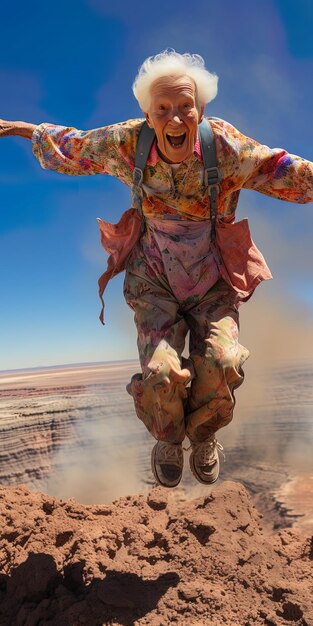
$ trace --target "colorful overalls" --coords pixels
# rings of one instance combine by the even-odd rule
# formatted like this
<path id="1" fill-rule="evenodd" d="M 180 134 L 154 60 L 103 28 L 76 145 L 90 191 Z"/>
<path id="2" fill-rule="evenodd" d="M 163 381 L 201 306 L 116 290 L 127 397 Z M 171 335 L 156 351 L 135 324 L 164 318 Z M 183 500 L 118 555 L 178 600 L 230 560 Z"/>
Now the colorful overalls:
<path id="1" fill-rule="evenodd" d="M 243 381 L 242 365 L 250 354 L 238 341 L 238 308 L 247 295 L 225 281 L 210 248 L 210 209 L 208 195 L 203 183 L 203 166 L 198 140 L 193 154 L 175 170 L 159 158 L 155 143 L 152 147 L 145 171 L 143 186 L 143 210 L 146 220 L 146 231 L 128 257 L 123 294 L 134 312 L 138 335 L 138 347 L 142 372 L 133 376 L 128 389 L 134 400 L 137 415 L 156 439 L 173 443 L 183 441 L 186 434 L 192 442 L 203 441 L 231 421 L 235 402 L 234 391 Z M 209 118 L 215 135 L 218 163 L 222 178 L 218 202 L 218 219 L 227 224 L 233 220 L 241 187 L 253 189 L 274 197 L 299 203 L 313 201 L 313 163 L 279 149 L 271 149 L 243 135 L 228 123 L 217 118 Z M 37 127 L 33 135 L 33 151 L 42 167 L 71 175 L 111 174 L 131 187 L 137 139 L 143 120 L 131 120 L 122 123 L 87 131 L 44 123 Z M 188 360 L 182 357 L 187 332 L 190 331 Z"/>

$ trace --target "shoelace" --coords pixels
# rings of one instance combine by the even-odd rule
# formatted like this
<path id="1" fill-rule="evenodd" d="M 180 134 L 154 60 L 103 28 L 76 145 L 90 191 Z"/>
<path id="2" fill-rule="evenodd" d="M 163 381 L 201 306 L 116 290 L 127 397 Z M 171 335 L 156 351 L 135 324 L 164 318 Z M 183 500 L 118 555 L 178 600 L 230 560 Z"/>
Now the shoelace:
<path id="1" fill-rule="evenodd" d="M 182 448 L 186 451 L 190 451 L 191 447 L 199 459 L 201 464 L 204 465 L 210 462 L 216 448 L 218 453 L 221 452 L 224 462 L 226 457 L 223 451 L 224 449 L 222 445 L 214 438 L 210 441 L 206 441 L 201 443 L 195 444 L 191 444 L 186 448 Z"/>
<path id="2" fill-rule="evenodd" d="M 158 456 L 158 463 L 167 463 L 177 465 L 181 468 L 182 453 L 182 449 L 180 445 L 167 444 L 169 445 L 164 445 L 159 449 Z"/>

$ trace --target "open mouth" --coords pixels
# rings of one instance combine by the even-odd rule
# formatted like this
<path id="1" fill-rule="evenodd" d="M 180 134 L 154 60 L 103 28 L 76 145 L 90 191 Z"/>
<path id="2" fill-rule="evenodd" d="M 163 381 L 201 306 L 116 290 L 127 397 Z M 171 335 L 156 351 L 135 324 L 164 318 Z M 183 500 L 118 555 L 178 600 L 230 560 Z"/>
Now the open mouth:
<path id="1" fill-rule="evenodd" d="M 173 148 L 178 148 L 182 146 L 186 137 L 186 133 L 169 133 L 165 135 L 168 141 Z"/>

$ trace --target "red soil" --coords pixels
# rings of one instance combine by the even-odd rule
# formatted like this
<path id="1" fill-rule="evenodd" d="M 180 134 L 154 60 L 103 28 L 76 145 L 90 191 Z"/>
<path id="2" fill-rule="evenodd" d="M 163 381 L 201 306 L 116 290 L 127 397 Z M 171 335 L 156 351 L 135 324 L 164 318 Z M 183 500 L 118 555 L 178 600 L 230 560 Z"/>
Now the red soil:
<path id="1" fill-rule="evenodd" d="M 177 492 L 155 487 L 149 494 L 122 498 L 109 505 L 82 505 L 73 500 L 63 501 L 19 487 L 0 489 L 0 625 L 5 626 L 32 626 L 39 625 L 71 626 L 134 625 L 158 626 L 170 624 L 197 626 L 313 626 L 313 587 L 312 580 L 313 538 L 287 528 L 274 535 L 267 534 L 260 526 L 260 516 L 245 489 L 238 483 L 225 482 L 209 491 L 207 496 L 191 501 L 178 499 Z"/>

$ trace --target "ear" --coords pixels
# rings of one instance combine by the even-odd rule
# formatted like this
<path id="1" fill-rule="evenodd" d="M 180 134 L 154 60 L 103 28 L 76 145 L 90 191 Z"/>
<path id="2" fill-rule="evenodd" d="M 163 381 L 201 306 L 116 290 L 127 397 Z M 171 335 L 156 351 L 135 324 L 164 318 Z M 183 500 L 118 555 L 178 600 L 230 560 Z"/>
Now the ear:
<path id="1" fill-rule="evenodd" d="M 153 125 L 149 116 L 149 113 L 144 113 L 147 123 L 150 128 L 153 128 Z"/>

